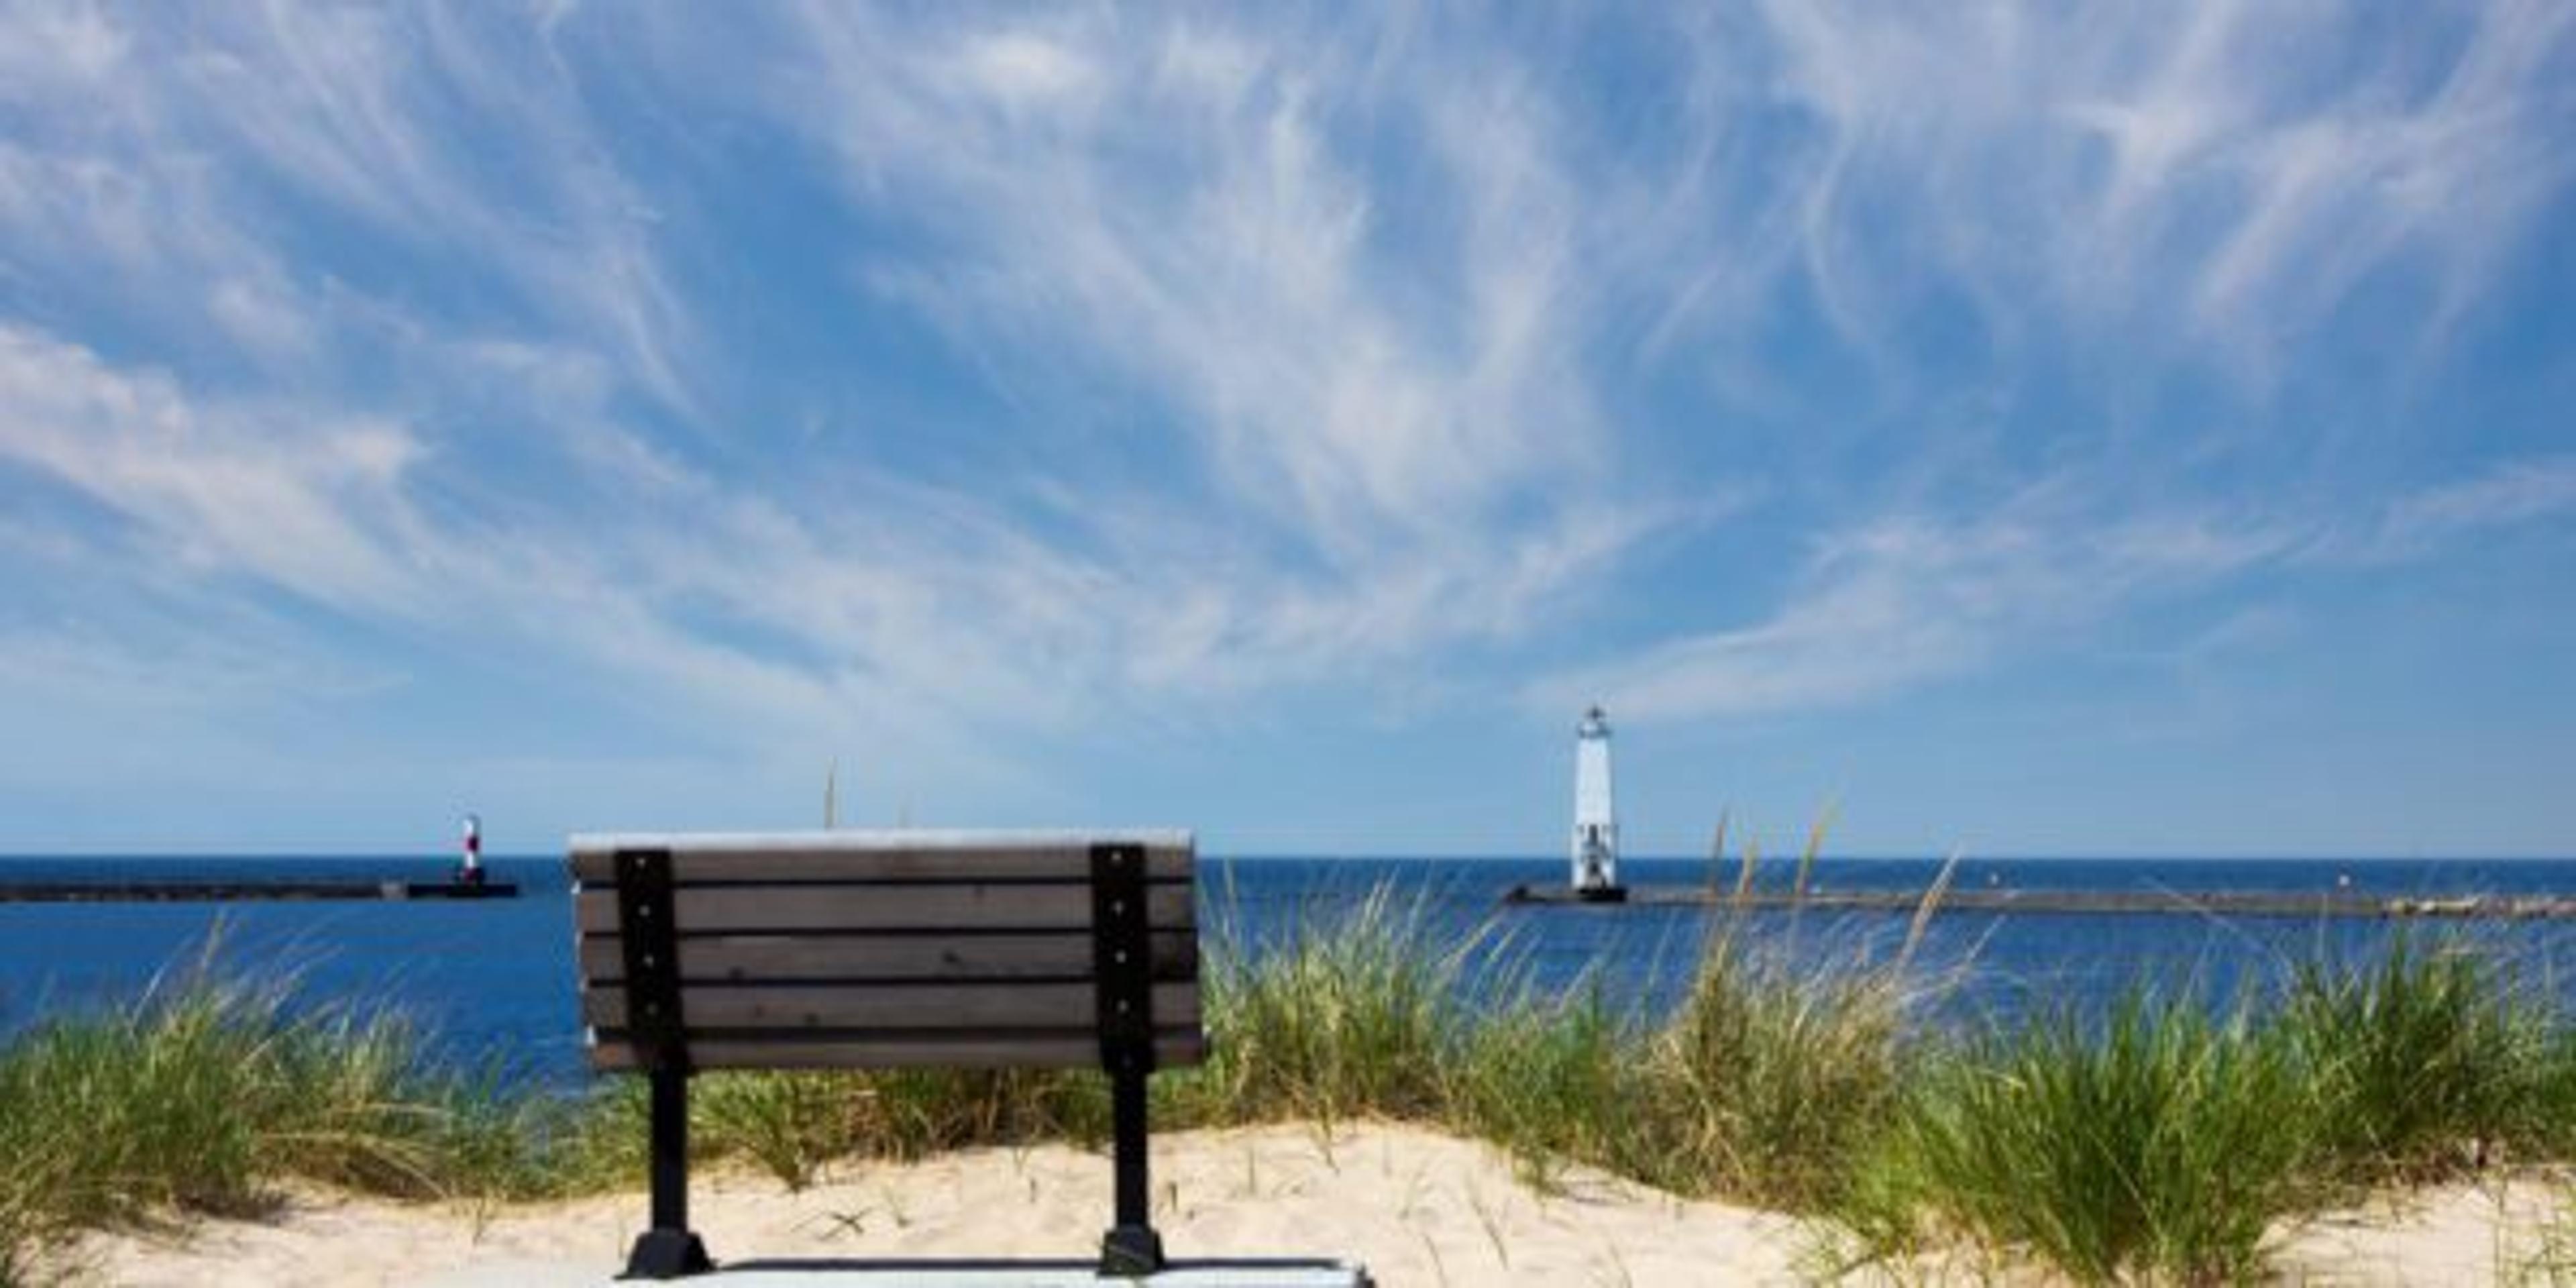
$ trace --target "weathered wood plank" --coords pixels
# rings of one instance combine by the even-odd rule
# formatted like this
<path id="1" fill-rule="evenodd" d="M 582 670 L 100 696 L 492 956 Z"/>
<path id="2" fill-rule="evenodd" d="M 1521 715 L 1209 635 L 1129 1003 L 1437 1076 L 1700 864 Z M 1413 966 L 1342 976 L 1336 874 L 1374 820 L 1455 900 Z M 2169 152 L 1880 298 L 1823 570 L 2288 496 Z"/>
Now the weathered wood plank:
<path id="1" fill-rule="evenodd" d="M 674 892 L 676 932 L 683 935 L 723 932 L 821 930 L 843 932 L 981 930 L 1083 930 L 1090 926 L 1092 893 L 1087 884 L 1049 885 L 800 886 L 686 887 Z M 1193 890 L 1188 885 L 1158 886 L 1148 892 L 1148 918 L 1154 929 L 1185 929 L 1195 926 Z M 583 934 L 606 934 L 618 929 L 618 908 L 614 889 L 584 889 L 575 894 L 577 928 Z"/>
<path id="2" fill-rule="evenodd" d="M 690 1043 L 691 1063 L 697 1069 L 749 1068 L 794 1069 L 946 1067 L 978 1069 L 1017 1068 L 1098 1068 L 1101 1050 L 1096 1037 L 1081 1034 L 1040 1032 L 1016 1035 L 964 1033 L 873 1037 L 827 1033 L 741 1039 L 715 1038 Z M 1158 1030 L 1154 1047 L 1158 1066 L 1174 1067 L 1203 1063 L 1207 1049 L 1206 1035 L 1197 1029 Z M 590 1052 L 593 1069 L 623 1070 L 636 1068 L 633 1049 L 620 1032 L 601 1032 Z"/>
<path id="3" fill-rule="evenodd" d="M 950 829 L 934 828 L 848 829 L 748 832 L 660 832 L 574 833 L 567 851 L 578 854 L 642 848 L 749 851 L 818 843 L 860 849 L 974 850 L 1004 848 L 1078 848 L 1096 844 L 1134 844 L 1154 848 L 1194 848 L 1194 832 L 1184 828 L 1023 829 Z"/>
<path id="4" fill-rule="evenodd" d="M 684 981 L 740 983 L 769 980 L 1002 980 L 1036 978 L 1087 979 L 1092 973 L 1094 947 L 1088 931 L 943 937 L 893 936 L 744 935 L 688 938 L 679 942 L 680 975 Z M 1185 930 L 1152 936 L 1152 968 L 1158 980 L 1188 980 L 1198 975 L 1197 938 Z M 580 975 L 593 985 L 606 984 L 624 979 L 623 940 L 613 936 L 582 937 L 577 946 Z"/>
<path id="5" fill-rule="evenodd" d="M 680 885 L 716 882 L 888 882 L 1006 880 L 1087 881 L 1090 870 L 1089 844 L 1033 844 L 936 847 L 912 844 L 909 833 L 892 834 L 905 840 L 881 845 L 853 845 L 842 838 L 853 834 L 833 832 L 762 838 L 716 838 L 743 843 L 711 845 L 695 837 L 669 837 L 673 878 Z M 1183 880 L 1194 875 L 1194 852 L 1186 846 L 1148 846 L 1146 860 L 1148 879 Z M 586 885 L 613 885 L 615 848 L 573 850 L 570 859 L 571 874 Z"/>
<path id="6" fill-rule="evenodd" d="M 681 1006 L 693 1043 L 700 1034 L 719 1039 L 725 1029 L 951 1030 L 1069 1029 L 1093 1026 L 1097 1019 L 1097 992 L 1092 984 L 936 983 L 886 985 L 771 985 L 683 988 Z M 1195 983 L 1157 984 L 1152 991 L 1156 1023 L 1196 1026 L 1200 1018 L 1200 989 Z M 590 989 L 581 995 L 583 1023 L 598 1029 L 622 1029 L 627 1019 L 627 1000 L 623 988 Z"/>

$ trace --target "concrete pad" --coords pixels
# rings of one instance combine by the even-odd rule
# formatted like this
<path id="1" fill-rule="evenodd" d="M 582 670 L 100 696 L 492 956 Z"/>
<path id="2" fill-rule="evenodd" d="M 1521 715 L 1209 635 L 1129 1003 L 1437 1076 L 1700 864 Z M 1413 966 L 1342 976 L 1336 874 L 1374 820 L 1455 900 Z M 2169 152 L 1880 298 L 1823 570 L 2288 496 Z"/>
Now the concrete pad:
<path id="1" fill-rule="evenodd" d="M 1345 1263 L 1294 1259 L 1232 1259 L 1177 1262 L 1159 1274 L 1133 1279 L 1103 1279 L 1090 1261 L 1015 1259 L 880 1260 L 819 1258 L 752 1260 L 721 1267 L 707 1274 L 662 1282 L 689 1288 L 1100 1288 L 1104 1285 L 1138 1285 L 1147 1288 L 1374 1288 L 1365 1269 Z M 514 1262 L 485 1264 L 416 1282 L 419 1288 L 603 1288 L 647 1282 L 603 1279 L 594 1266 Z"/>

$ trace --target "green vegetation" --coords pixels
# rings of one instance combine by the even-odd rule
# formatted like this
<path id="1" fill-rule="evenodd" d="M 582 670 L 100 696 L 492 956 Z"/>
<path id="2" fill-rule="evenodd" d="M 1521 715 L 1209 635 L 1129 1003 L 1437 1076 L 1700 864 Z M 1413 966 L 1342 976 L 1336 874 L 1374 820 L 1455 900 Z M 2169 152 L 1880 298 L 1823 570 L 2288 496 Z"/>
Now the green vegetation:
<path id="1" fill-rule="evenodd" d="M 2492 959 L 2453 947 L 2425 948 L 2402 935 L 2377 964 L 2339 970 L 2311 962 L 2301 968 L 2279 1023 L 2302 1062 L 2319 1114 L 2314 1138 L 2322 1168 L 2355 1183 L 2441 1179 L 2468 1170 L 2499 1150 L 2546 1155 L 2570 1146 L 2564 1045 L 2567 1035 L 2541 1000 L 2527 994 Z"/>
<path id="2" fill-rule="evenodd" d="M 2576 1031 L 2499 963 L 2454 945 L 2402 941 L 2358 968 L 2313 965 L 2278 993 L 2225 1008 L 2139 991 L 2101 1015 L 2053 1014 L 1958 1033 L 1919 1022 L 1941 985 L 1898 953 L 1832 952 L 1792 919 L 1758 935 L 1748 915 L 1720 915 L 1675 1012 L 1641 1016 L 1588 982 L 1552 993 L 1532 987 L 1509 942 L 1487 934 L 1458 945 L 1430 932 L 1424 907 L 1381 890 L 1313 917 L 1254 955 L 1211 943 L 1206 973 L 1211 1062 L 1156 1078 L 1153 1110 L 1162 1128 L 1378 1118 L 1420 1122 L 1496 1141 L 1542 1186 L 1580 1164 L 1685 1194 L 1759 1203 L 1816 1217 L 1826 1272 L 1870 1266 L 1904 1277 L 1939 1258 L 2039 1262 L 2080 1280 L 2239 1281 L 2259 1274 L 2267 1228 L 2373 1187 L 2459 1176 L 2501 1160 L 2562 1163 L 2576 1155 Z M 287 985 L 245 986 L 200 970 L 125 1007 L 55 1020 L 0 1048 L 0 1284 L 28 1278 L 35 1251 L 73 1231 L 263 1211 L 295 1179 L 400 1197 L 497 1200 L 639 1184 L 646 1136 L 641 1080 L 612 1078 L 581 1099 L 434 1069 L 397 1017 L 291 1006 Z M 1093 1073 L 915 1071 L 710 1074 L 695 1080 L 692 1132 L 702 1157 L 735 1159 L 802 1187 L 832 1166 L 958 1148 L 1106 1137 L 1107 1091 Z M 2563 1273 L 2565 1238 L 2545 1265 Z"/>
<path id="3" fill-rule="evenodd" d="M 506 1094 L 487 1079 L 426 1072 L 411 1033 L 395 1016 L 289 1009 L 287 986 L 248 986 L 194 973 L 120 1009 L 55 1022 L 19 1035 L 0 1055 L 0 1283 L 23 1279 L 34 1246 L 81 1227 L 149 1225 L 190 1213 L 255 1215 L 275 1203 L 277 1181 L 295 1178 L 399 1197 L 517 1197 L 545 1192 L 554 1182 L 544 1154 L 570 1116 L 540 1100 Z"/>
<path id="4" fill-rule="evenodd" d="M 1107 1139 L 1110 1115 L 1106 1082 L 1087 1072 L 908 1069 L 877 1071 L 723 1071 L 693 1077 L 690 1094 L 691 1152 L 699 1160 L 746 1160 L 794 1190 L 813 1184 L 831 1162 L 850 1159 L 914 1159 L 951 1149 L 1067 1140 L 1086 1145 Z M 643 1078 L 605 1081 L 554 1160 L 558 1188 L 594 1190 L 641 1184 L 646 1168 L 649 1100 Z"/>
<path id="5" fill-rule="evenodd" d="M 1425 925 L 1426 906 L 1380 886 L 1341 911 L 1299 918 L 1284 942 L 1262 945 L 1258 955 L 1223 950 L 1240 937 L 1221 924 L 1205 970 L 1206 1018 L 1214 1050 L 1203 1069 L 1156 1078 L 1157 1088 L 1182 1121 L 1197 1123 L 1313 1119 L 1326 1122 L 1357 1116 L 1434 1119 L 1448 1104 L 1456 1053 L 1475 1009 L 1465 983 L 1467 962 L 1476 952 L 1496 947 L 1483 937 L 1439 948 Z"/>
<path id="6" fill-rule="evenodd" d="M 1872 1185 L 1850 1205 L 1851 1224 L 1890 1250 L 1919 1248 L 1923 1221 L 1970 1234 L 1985 1249 L 2033 1254 L 2084 1281 L 2110 1281 L 2132 1271 L 2185 1282 L 2235 1281 L 2253 1276 L 2266 1226 L 2293 1205 L 2299 1165 L 2311 1150 L 2313 1109 L 2287 1042 L 2243 1020 L 2213 1021 L 2199 1004 L 2131 993 L 2095 1026 L 2065 1014 L 2016 1032 L 1984 1035 L 1926 1061 L 1922 1078 L 1867 1163 Z"/>
<path id="7" fill-rule="evenodd" d="M 1809 1211 L 1840 1197 L 1850 1181 L 1856 1158 L 1897 1107 L 1913 1051 L 1899 1025 L 1915 998 L 1901 966 L 1871 964 L 1856 951 L 1841 967 L 1800 966 L 1784 949 L 1759 947 L 1734 926 L 1720 930 L 1703 956 L 1693 988 L 1679 1012 L 1650 1045 L 1646 1066 L 1656 1077 L 1653 1099 L 1685 1116 L 1669 1174 L 1649 1178 L 1669 1188 Z"/>

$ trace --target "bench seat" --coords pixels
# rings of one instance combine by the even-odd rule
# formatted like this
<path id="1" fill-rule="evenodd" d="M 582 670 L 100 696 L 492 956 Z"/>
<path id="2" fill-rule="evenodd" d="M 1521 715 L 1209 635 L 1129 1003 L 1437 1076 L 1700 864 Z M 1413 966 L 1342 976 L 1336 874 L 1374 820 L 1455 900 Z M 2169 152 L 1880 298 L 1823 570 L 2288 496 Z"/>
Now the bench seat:
<path id="1" fill-rule="evenodd" d="M 1100 1273 L 1150 1274 L 1165 1264 L 1146 1212 L 1145 1079 L 1156 1068 L 1198 1063 L 1206 1057 L 1196 928 L 1194 839 L 1185 831 L 1033 832 L 907 831 L 750 834 L 619 834 L 575 836 L 569 848 L 581 1013 L 595 1070 L 641 1072 L 652 1079 L 653 1223 L 629 1257 L 630 1278 L 704 1273 L 713 1265 L 686 1222 L 687 1078 L 698 1069 L 1103 1068 L 1111 1079 L 1117 1220 L 1105 1238 Z"/>

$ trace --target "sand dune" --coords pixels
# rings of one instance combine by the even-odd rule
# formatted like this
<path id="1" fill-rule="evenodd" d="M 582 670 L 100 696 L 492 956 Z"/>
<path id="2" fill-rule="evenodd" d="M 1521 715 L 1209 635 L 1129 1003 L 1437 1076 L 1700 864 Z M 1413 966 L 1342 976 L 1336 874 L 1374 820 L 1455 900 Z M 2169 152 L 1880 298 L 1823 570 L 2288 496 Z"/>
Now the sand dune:
<path id="1" fill-rule="evenodd" d="M 1679 1285 L 1797 1283 L 1809 1238 L 1792 1218 L 1719 1204 L 1683 1201 L 1577 1170 L 1534 1188 L 1492 1148 L 1412 1128 L 1374 1124 L 1330 1135 L 1305 1126 L 1171 1135 L 1155 1142 L 1157 1221 L 1174 1256 L 1336 1256 L 1365 1262 L 1383 1285 Z M 492 1209 L 396 1204 L 316 1192 L 297 1194 L 272 1222 L 203 1222 L 181 1237 L 100 1236 L 71 1251 L 81 1273 L 98 1281 L 139 1286 L 597 1284 L 615 1272 L 646 1208 L 639 1194 Z M 695 1222 L 719 1260 L 765 1257 L 1091 1256 L 1108 1210 L 1109 1169 L 1103 1157 L 1053 1146 L 1022 1151 L 970 1151 L 912 1164 L 848 1165 L 800 1194 L 742 1170 L 703 1176 L 693 1198 Z M 2283 1234 L 2280 1267 L 2288 1282 L 2351 1284 L 2474 1284 L 2495 1282 L 2533 1248 L 2549 1192 L 2534 1184 L 2499 1192 L 2465 1189 L 2421 1194 L 2406 1207 L 2350 1214 Z M 1931 1277 L 1973 1281 L 1987 1272 L 1958 1267 Z"/>

